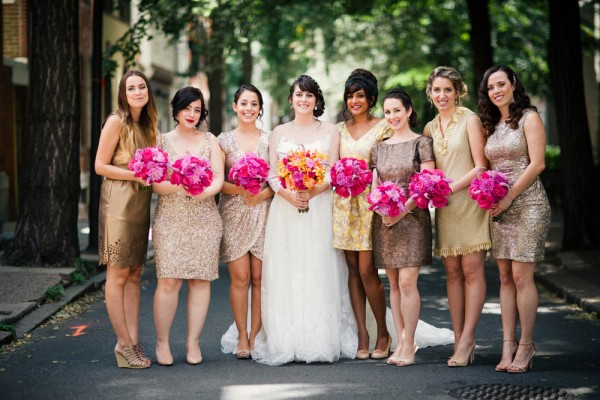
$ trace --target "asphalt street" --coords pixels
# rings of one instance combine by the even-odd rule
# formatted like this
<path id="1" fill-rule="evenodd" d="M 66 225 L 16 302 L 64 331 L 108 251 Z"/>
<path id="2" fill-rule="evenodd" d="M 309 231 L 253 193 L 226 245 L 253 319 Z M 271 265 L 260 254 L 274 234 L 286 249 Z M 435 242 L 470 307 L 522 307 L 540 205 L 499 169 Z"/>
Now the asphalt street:
<path id="1" fill-rule="evenodd" d="M 216 399 L 220 400 L 257 399 L 271 400 L 304 399 L 393 399 L 403 398 L 450 399 L 459 391 L 480 385 L 494 393 L 500 386 L 514 390 L 519 387 L 525 393 L 540 391 L 561 391 L 566 399 L 600 399 L 600 321 L 544 291 L 540 291 L 540 302 L 535 336 L 539 351 L 531 371 L 521 375 L 494 372 L 494 367 L 499 360 L 502 339 L 498 293 L 498 279 L 495 264 L 488 261 L 486 268 L 488 294 L 478 331 L 475 363 L 467 368 L 448 368 L 445 362 L 451 351 L 451 346 L 420 349 L 417 354 L 417 365 L 402 368 L 386 365 L 384 361 L 364 361 L 344 360 L 331 364 L 308 364 L 293 363 L 277 367 L 261 365 L 249 360 L 236 360 L 234 356 L 220 352 L 220 338 L 232 321 L 228 301 L 228 276 L 226 268 L 220 267 L 221 278 L 213 283 L 209 312 L 201 340 L 204 363 L 198 366 L 185 364 L 185 288 L 181 292 L 180 305 L 172 331 L 172 349 L 176 365 L 169 367 L 154 366 L 145 370 L 130 370 L 117 368 L 113 352 L 115 337 L 110 326 L 102 297 L 86 312 L 58 324 L 50 324 L 34 331 L 24 344 L 0 355 L 0 399 L 176 399 Z M 445 292 L 445 278 L 440 259 L 434 259 L 434 265 L 422 269 L 419 281 L 422 303 L 421 319 L 437 326 L 451 328 Z M 140 327 L 142 344 L 153 360 L 155 334 L 152 316 L 152 302 L 156 281 L 153 264 L 144 271 Z"/>

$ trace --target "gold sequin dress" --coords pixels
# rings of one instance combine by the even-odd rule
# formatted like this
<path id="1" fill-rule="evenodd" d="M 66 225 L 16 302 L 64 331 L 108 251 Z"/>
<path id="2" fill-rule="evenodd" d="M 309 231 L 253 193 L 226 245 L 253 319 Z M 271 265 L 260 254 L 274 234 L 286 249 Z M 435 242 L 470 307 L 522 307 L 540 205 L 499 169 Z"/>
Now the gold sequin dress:
<path id="1" fill-rule="evenodd" d="M 432 242 L 431 219 L 428 209 L 415 208 L 412 212 L 391 227 L 384 226 L 380 214 L 374 214 L 372 231 L 375 268 L 393 268 L 428 265 L 432 262 Z M 376 144 L 373 148 L 371 155 L 371 167 L 376 169 L 380 182 L 391 181 L 404 188 L 407 196 L 410 177 L 416 172 L 420 171 L 420 163 L 434 160 L 431 137 L 420 136 L 412 140 L 405 142 L 389 144 L 384 141 Z"/>
<path id="2" fill-rule="evenodd" d="M 238 259 L 248 252 L 262 260 L 263 256 L 265 229 L 269 206 L 271 202 L 270 198 L 254 206 L 247 206 L 243 196 L 222 194 L 218 206 L 223 222 L 223 237 L 221 243 L 221 253 L 220 258 L 222 262 L 228 262 Z M 225 132 L 218 136 L 219 143 L 226 157 L 225 164 L 225 177 L 227 177 L 230 170 L 237 161 L 245 155 L 240 149 L 232 132 Z M 268 154 L 269 132 L 262 131 L 257 149 L 254 153 L 259 157 L 269 162 Z"/>
<path id="3" fill-rule="evenodd" d="M 179 192 L 166 195 L 159 195 L 153 223 L 153 242 L 155 253 L 157 278 L 196 279 L 212 281 L 218 278 L 219 249 L 222 233 L 222 223 L 214 197 L 210 197 L 202 201 Z M 210 160 L 211 152 L 211 133 L 203 133 L 204 137 L 199 150 L 190 154 Z M 170 143 L 169 134 L 161 134 L 160 147 L 168 153 L 170 162 L 174 162 L 185 154 L 177 154 Z"/>
<path id="4" fill-rule="evenodd" d="M 436 242 L 434 252 L 438 255 L 443 257 L 463 255 L 483 250 L 488 250 L 491 246 L 488 218 L 488 212 L 478 207 L 477 203 L 471 199 L 467 188 L 451 196 L 447 206 L 435 210 Z M 426 125 L 433 140 L 433 146 L 436 164 L 436 168 L 443 170 L 446 176 L 456 182 L 474 168 L 474 162 L 471 154 L 467 129 L 467 121 L 474 113 L 467 108 L 457 106 L 457 110 L 453 115 L 446 128 L 445 135 L 442 134 L 438 116 Z"/>
<path id="5" fill-rule="evenodd" d="M 370 192 L 370 185 L 361 195 L 344 198 L 334 194 L 333 225 L 333 246 L 339 249 L 357 251 L 366 251 L 372 249 L 371 230 L 372 226 L 373 212 L 368 210 L 369 205 L 365 199 Z M 365 160 L 369 165 L 371 152 L 374 145 L 394 133 L 386 125 L 385 120 L 381 120 L 360 138 L 356 141 L 350 133 L 344 121 L 337 124 L 340 135 L 340 158 L 351 157 Z"/>
<path id="6" fill-rule="evenodd" d="M 535 262 L 542 261 L 544 257 L 544 246 L 550 223 L 550 207 L 546 193 L 538 176 L 532 184 L 513 200 L 511 206 L 498 217 L 496 221 L 490 221 L 490 226 L 492 242 L 492 256 L 497 259 L 509 259 L 521 262 Z M 503 121 L 497 124 L 494 132 L 488 139 L 485 149 L 485 153 L 491 164 L 491 168 L 499 171 L 506 175 L 508 182 L 511 186 L 516 182 L 530 162 L 524 128 L 524 124 L 528 115 L 534 111 L 530 109 L 525 112 L 519 122 L 517 129 L 513 129 Z"/>
<path id="7" fill-rule="evenodd" d="M 102 183 L 100 196 L 98 228 L 99 252 L 99 265 L 112 265 L 124 268 L 133 268 L 142 266 L 146 259 L 150 222 L 150 209 L 152 190 L 140 190 L 142 186 L 134 181 L 105 178 Z M 127 170 L 132 155 L 124 148 L 123 143 L 119 142 L 116 149 L 111 164 Z M 142 135 L 138 124 L 134 123 L 132 131 L 136 148 L 149 147 Z"/>

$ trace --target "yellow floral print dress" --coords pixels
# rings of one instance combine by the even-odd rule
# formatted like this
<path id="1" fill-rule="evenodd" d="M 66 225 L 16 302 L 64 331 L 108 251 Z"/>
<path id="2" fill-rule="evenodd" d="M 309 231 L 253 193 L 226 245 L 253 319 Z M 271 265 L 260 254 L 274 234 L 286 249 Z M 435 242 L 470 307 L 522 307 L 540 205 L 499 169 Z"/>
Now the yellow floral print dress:
<path id="1" fill-rule="evenodd" d="M 333 246 L 339 249 L 355 251 L 365 251 L 372 250 L 371 232 L 373 212 L 368 210 L 370 205 L 366 202 L 366 198 L 370 191 L 370 186 L 360 196 L 345 198 L 334 194 L 333 211 Z M 391 136 L 394 132 L 386 126 L 385 120 L 381 120 L 360 138 L 356 141 L 350 133 L 344 121 L 337 124 L 340 135 L 340 158 L 351 157 L 364 160 L 369 164 L 371 151 L 374 145 L 382 140 Z"/>

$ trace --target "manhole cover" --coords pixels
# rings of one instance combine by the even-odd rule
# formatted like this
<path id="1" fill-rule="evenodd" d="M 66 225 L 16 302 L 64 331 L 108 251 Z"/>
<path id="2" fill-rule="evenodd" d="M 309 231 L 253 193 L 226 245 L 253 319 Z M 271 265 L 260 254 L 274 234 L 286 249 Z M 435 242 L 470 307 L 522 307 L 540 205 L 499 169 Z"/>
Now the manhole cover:
<path id="1" fill-rule="evenodd" d="M 459 399 L 496 400 L 514 399 L 515 400 L 572 400 L 571 396 L 562 390 L 554 388 L 542 387 L 524 386 L 508 384 L 484 384 L 471 386 L 461 387 L 450 390 L 449 395 Z"/>

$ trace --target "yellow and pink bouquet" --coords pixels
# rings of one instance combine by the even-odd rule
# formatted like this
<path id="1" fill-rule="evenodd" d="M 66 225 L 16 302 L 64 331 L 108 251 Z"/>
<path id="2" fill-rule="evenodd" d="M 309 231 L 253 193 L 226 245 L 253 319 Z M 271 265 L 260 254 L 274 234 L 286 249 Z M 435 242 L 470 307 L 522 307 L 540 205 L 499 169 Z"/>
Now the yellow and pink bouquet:
<path id="1" fill-rule="evenodd" d="M 277 173 L 282 187 L 294 191 L 304 191 L 312 189 L 315 185 L 322 184 L 324 181 L 326 170 L 326 162 L 327 156 L 321 152 L 309 150 L 305 150 L 302 148 L 297 150 L 288 152 L 287 156 L 278 161 L 277 168 Z M 299 210 L 299 212 L 305 212 L 309 209 Z"/>

